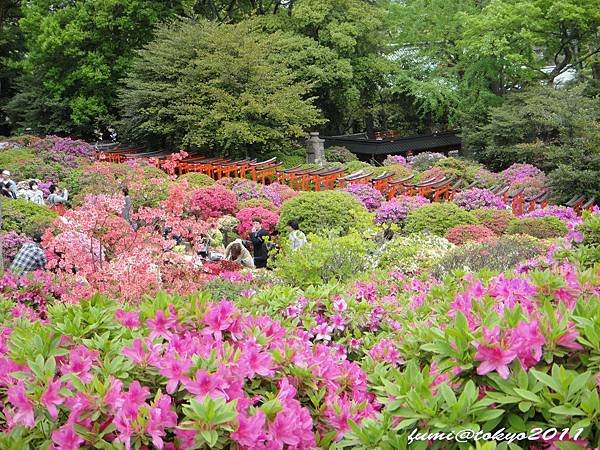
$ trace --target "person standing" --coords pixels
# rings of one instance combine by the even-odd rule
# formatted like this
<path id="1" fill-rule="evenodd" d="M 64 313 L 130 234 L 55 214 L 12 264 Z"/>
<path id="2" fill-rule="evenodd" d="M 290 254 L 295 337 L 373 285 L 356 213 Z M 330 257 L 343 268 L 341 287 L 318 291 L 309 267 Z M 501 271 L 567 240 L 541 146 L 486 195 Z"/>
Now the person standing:
<path id="1" fill-rule="evenodd" d="M 11 173 L 7 170 L 3 170 L 1 174 L 0 184 L 0 188 L 1 194 L 5 196 L 13 199 L 17 198 L 17 187 L 15 182 L 11 178 Z"/>
<path id="2" fill-rule="evenodd" d="M 307 243 L 307 239 L 304 233 L 299 228 L 298 221 L 294 220 L 290 220 L 287 224 L 289 231 L 288 238 L 290 239 L 291 243 L 292 250 L 296 250 L 300 248 Z"/>
<path id="3" fill-rule="evenodd" d="M 44 270 L 47 262 L 45 254 L 38 244 L 42 241 L 40 233 L 36 233 L 33 237 L 33 242 L 26 243 L 22 246 L 12 262 L 10 269 L 12 272 L 18 275 L 25 274 L 39 269 Z"/>
<path id="4" fill-rule="evenodd" d="M 132 226 L 131 217 L 132 203 L 131 199 L 129 195 L 129 192 L 127 187 L 122 188 L 122 192 L 124 196 L 124 204 L 122 212 L 122 216 L 124 220 L 126 220 Z"/>
<path id="5" fill-rule="evenodd" d="M 31 202 L 35 203 L 39 205 L 45 205 L 44 200 L 43 193 L 41 189 L 39 189 L 37 181 L 33 180 L 29 182 L 29 189 L 26 193 L 26 199 Z"/>
<path id="6" fill-rule="evenodd" d="M 255 268 L 266 268 L 267 265 L 268 251 L 264 238 L 269 236 L 268 232 L 263 228 L 261 219 L 257 218 L 252 218 L 252 228 L 250 234 L 250 239 L 253 245 L 254 261 Z"/>

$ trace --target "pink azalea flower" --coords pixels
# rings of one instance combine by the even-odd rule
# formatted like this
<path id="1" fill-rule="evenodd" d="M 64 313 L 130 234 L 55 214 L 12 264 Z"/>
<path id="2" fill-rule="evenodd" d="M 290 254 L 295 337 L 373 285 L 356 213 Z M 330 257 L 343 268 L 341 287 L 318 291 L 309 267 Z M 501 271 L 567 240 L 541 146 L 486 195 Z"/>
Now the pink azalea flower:
<path id="1" fill-rule="evenodd" d="M 33 405 L 27 396 L 23 380 L 19 380 L 16 384 L 7 390 L 7 400 L 17 409 L 12 419 L 13 423 L 22 425 L 25 427 L 30 428 L 35 425 L 35 421 Z"/>
<path id="2" fill-rule="evenodd" d="M 99 353 L 96 351 L 90 350 L 81 344 L 72 349 L 69 355 L 69 362 L 61 366 L 61 372 L 64 374 L 72 373 L 76 375 L 81 379 L 83 383 L 89 383 L 92 378 L 92 374 L 89 372 L 95 359 L 98 357 Z"/>
<path id="3" fill-rule="evenodd" d="M 169 380 L 166 387 L 167 394 L 173 394 L 176 390 L 179 383 L 183 381 L 191 366 L 191 362 L 189 361 L 176 359 L 172 357 L 168 357 L 161 365 L 160 371 L 161 375 L 165 376 Z"/>
<path id="4" fill-rule="evenodd" d="M 219 389 L 220 384 L 217 378 L 214 374 L 210 374 L 204 370 L 200 369 L 197 371 L 194 379 L 185 378 L 183 381 L 185 388 L 192 394 L 196 395 L 197 397 L 202 398 L 208 395 L 212 397 L 222 397 L 225 395 Z"/>
<path id="5" fill-rule="evenodd" d="M 561 346 L 573 350 L 583 350 L 583 346 L 576 342 L 579 336 L 579 332 L 573 328 L 575 327 L 570 326 L 567 331 L 563 334 L 557 339 L 556 343 Z"/>
<path id="6" fill-rule="evenodd" d="M 263 428 L 265 424 L 266 418 L 265 414 L 261 410 L 257 410 L 254 416 L 249 416 L 240 412 L 237 417 L 238 427 L 231 435 L 232 439 L 242 445 L 251 448 L 255 448 L 257 442 L 264 439 L 264 435 Z"/>
<path id="7" fill-rule="evenodd" d="M 115 313 L 116 319 L 124 326 L 130 328 L 136 328 L 140 327 L 140 323 L 139 314 L 135 312 L 127 312 L 122 309 L 118 309 Z"/>
<path id="8" fill-rule="evenodd" d="M 61 385 L 60 378 L 49 382 L 47 390 L 43 393 L 40 400 L 45 407 L 48 411 L 51 417 L 55 420 L 57 419 L 58 415 L 57 405 L 63 404 L 64 400 L 59 393 Z"/>
<path id="9" fill-rule="evenodd" d="M 478 375 L 484 375 L 490 372 L 495 371 L 499 374 L 501 378 L 506 379 L 510 376 L 510 371 L 508 365 L 516 358 L 517 354 L 513 349 L 504 350 L 498 347 L 489 347 L 481 345 L 478 348 L 474 359 L 477 361 L 482 361 L 477 370 Z"/>
<path id="10" fill-rule="evenodd" d="M 176 318 L 172 315 L 166 316 L 163 310 L 158 310 L 155 315 L 154 319 L 148 319 L 146 322 L 149 329 L 152 331 L 149 338 L 153 339 L 160 336 L 163 337 L 168 338 L 172 336 L 171 329 L 176 326 L 177 322 Z"/>
<path id="11" fill-rule="evenodd" d="M 165 428 L 174 428 L 177 424 L 177 414 L 171 409 L 171 397 L 163 395 L 155 402 L 155 405 L 149 408 L 149 419 L 146 428 L 146 432 L 151 436 L 153 444 L 159 449 L 163 449 L 164 445 L 162 438 L 165 436 Z"/>
<path id="12" fill-rule="evenodd" d="M 53 446 L 53 450 L 75 450 L 80 448 L 80 446 L 84 441 L 74 430 L 73 424 L 66 424 L 56 430 L 52 434 L 52 442 L 57 446 Z"/>
<path id="13" fill-rule="evenodd" d="M 545 343 L 545 337 L 541 334 L 537 321 L 535 321 L 528 323 L 521 321 L 515 329 L 511 330 L 511 336 L 513 340 L 512 347 L 517 349 L 517 354 L 522 365 L 526 370 L 539 362 L 542 356 L 542 348 Z"/>
<path id="14" fill-rule="evenodd" d="M 131 347 L 124 347 L 122 350 L 122 354 L 132 360 L 136 364 L 140 365 L 146 362 L 146 353 L 141 339 L 138 338 L 133 341 Z"/>
<path id="15" fill-rule="evenodd" d="M 242 367 L 245 369 L 245 373 L 248 378 L 252 378 L 256 374 L 263 376 L 269 376 L 273 375 L 273 363 L 271 355 L 268 352 L 262 351 L 261 346 L 250 344 L 242 350 L 242 355 L 238 363 Z"/>
<path id="16" fill-rule="evenodd" d="M 237 310 L 232 302 L 228 301 L 223 301 L 217 304 L 210 304 L 209 308 L 204 317 L 203 320 L 207 327 L 206 330 L 211 333 L 212 333 L 219 339 L 222 337 L 222 332 L 230 328 L 234 322 Z"/>

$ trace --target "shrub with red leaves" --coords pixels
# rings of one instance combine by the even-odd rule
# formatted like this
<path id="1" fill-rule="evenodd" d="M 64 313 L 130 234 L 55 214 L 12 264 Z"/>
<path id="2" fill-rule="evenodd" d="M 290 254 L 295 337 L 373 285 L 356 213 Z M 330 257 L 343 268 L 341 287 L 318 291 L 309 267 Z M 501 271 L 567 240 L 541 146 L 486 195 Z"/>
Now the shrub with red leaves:
<path id="1" fill-rule="evenodd" d="M 238 263 L 233 261 L 225 260 L 218 261 L 212 261 L 204 262 L 202 266 L 203 271 L 211 275 L 219 275 L 224 272 L 233 272 L 241 270 L 242 266 Z"/>
<path id="2" fill-rule="evenodd" d="M 493 231 L 483 225 L 475 224 L 467 224 L 465 225 L 459 225 L 451 228 L 447 231 L 446 238 L 451 242 L 457 245 L 462 245 L 468 242 L 479 242 L 487 240 L 495 236 Z"/>
<path id="3" fill-rule="evenodd" d="M 503 210 L 482 208 L 472 211 L 481 224 L 493 231 L 497 235 L 504 235 L 511 221 L 515 217 L 510 210 Z"/>

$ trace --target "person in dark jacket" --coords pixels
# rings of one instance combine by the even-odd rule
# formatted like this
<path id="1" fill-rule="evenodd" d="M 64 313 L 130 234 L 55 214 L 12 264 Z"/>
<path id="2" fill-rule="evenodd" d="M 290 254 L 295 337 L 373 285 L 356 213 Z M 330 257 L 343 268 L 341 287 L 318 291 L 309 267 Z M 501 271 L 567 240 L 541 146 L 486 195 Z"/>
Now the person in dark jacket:
<path id="1" fill-rule="evenodd" d="M 267 264 L 268 252 L 267 246 L 264 240 L 264 238 L 269 236 L 268 232 L 262 227 L 262 223 L 261 219 L 257 218 L 252 218 L 252 227 L 250 235 L 250 239 L 253 245 L 254 252 L 254 264 L 256 268 L 265 268 Z"/>

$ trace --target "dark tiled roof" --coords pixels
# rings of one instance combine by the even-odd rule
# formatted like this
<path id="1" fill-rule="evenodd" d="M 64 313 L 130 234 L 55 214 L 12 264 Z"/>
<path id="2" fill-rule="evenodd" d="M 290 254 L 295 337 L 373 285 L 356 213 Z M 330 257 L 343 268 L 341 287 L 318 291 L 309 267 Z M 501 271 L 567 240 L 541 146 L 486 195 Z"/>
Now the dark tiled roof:
<path id="1" fill-rule="evenodd" d="M 453 133 L 449 132 L 408 137 L 404 137 L 390 138 L 381 140 L 367 139 L 365 133 L 352 135 L 323 137 L 325 140 L 325 147 L 336 146 L 343 146 L 349 149 L 352 153 L 373 155 L 406 153 L 408 151 L 418 152 L 446 148 L 450 147 L 455 148 L 459 148 L 462 142 L 460 137 Z"/>

